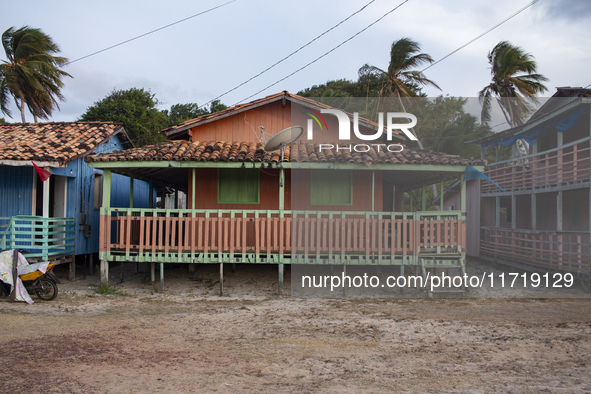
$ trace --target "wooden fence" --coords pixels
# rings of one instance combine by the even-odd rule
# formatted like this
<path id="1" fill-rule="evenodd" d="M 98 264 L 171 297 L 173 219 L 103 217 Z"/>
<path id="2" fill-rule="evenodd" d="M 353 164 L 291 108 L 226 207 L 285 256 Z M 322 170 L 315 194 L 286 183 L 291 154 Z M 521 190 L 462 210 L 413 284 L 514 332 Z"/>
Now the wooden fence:
<path id="1" fill-rule="evenodd" d="M 462 220 L 462 215 L 459 211 L 411 213 L 301 211 L 214 210 L 115 209 L 110 207 L 101 217 L 100 242 L 101 258 L 109 260 L 117 254 L 143 261 L 160 260 L 186 262 L 202 261 L 212 254 L 219 256 L 253 255 L 256 263 L 261 255 L 272 255 L 278 257 L 272 262 L 283 262 L 286 256 L 315 256 L 316 261 L 327 259 L 332 262 L 335 255 L 339 261 L 344 256 L 370 256 L 383 263 L 423 253 L 457 255 L 462 254 L 465 243 L 465 224 Z"/>
<path id="2" fill-rule="evenodd" d="M 491 257 L 509 260 L 535 267 L 547 269 L 563 270 L 580 273 L 591 273 L 591 255 L 590 251 L 591 237 L 590 233 L 566 232 L 552 232 L 487 228 L 483 227 L 481 231 L 481 255 L 486 255 Z"/>
<path id="3" fill-rule="evenodd" d="M 18 249 L 28 258 L 33 258 L 45 261 L 49 260 L 54 257 L 64 255 L 72 255 L 75 250 L 75 225 L 74 218 L 61 217 L 59 218 L 47 218 L 36 216 L 15 216 L 8 218 L 0 218 L 0 249 Z"/>

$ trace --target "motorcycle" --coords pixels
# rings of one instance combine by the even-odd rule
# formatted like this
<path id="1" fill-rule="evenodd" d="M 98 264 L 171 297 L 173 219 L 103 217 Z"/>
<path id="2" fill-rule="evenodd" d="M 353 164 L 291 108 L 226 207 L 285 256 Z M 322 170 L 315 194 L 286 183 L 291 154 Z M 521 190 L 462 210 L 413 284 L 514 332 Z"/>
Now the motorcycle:
<path id="1" fill-rule="evenodd" d="M 56 298 L 58 294 L 58 288 L 57 284 L 62 284 L 52 271 L 56 264 L 51 263 L 47 265 L 47 269 L 44 273 L 39 270 L 18 275 L 22 281 L 25 288 L 29 294 L 35 293 L 41 300 L 50 301 Z M 9 295 L 11 290 L 12 285 L 0 282 L 0 296 L 5 295 Z M 1 294 L 3 292 L 6 294 Z"/>

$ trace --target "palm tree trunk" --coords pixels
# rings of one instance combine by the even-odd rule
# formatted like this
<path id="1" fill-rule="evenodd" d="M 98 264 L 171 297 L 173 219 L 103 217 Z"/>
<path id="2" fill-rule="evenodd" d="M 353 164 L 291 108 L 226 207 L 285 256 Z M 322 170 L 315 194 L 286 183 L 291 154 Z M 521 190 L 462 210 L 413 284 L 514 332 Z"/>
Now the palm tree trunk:
<path id="1" fill-rule="evenodd" d="M 433 194 L 433 198 L 437 197 L 438 195 L 437 190 L 437 186 L 433 183 L 431 186 Z M 401 99 L 400 93 L 397 91 L 397 95 L 399 102 L 402 107 L 403 110 L 406 114 L 406 110 L 404 105 Z M 421 150 L 425 150 L 422 144 L 418 139 L 418 136 L 416 141 L 418 145 Z M 410 130 L 415 136 L 416 138 L 416 133 L 415 133 L 413 128 L 410 128 Z M 443 198 L 443 196 L 440 197 Z"/>
<path id="2" fill-rule="evenodd" d="M 36 114 L 33 114 L 34 118 L 34 123 L 38 123 L 38 119 Z"/>
<path id="3" fill-rule="evenodd" d="M 399 102 L 401 105 L 404 112 L 406 113 L 406 110 L 404 105 L 401 99 L 400 93 L 397 90 L 397 95 Z M 423 150 L 424 148 L 420 141 L 418 140 L 418 136 L 416 141 L 420 149 Z M 415 136 L 416 138 L 416 133 L 415 133 L 413 128 L 410 128 L 410 130 Z"/>
<path id="4" fill-rule="evenodd" d="M 23 99 L 21 99 L 20 102 L 20 108 L 22 123 L 26 123 L 25 116 L 25 103 Z"/>

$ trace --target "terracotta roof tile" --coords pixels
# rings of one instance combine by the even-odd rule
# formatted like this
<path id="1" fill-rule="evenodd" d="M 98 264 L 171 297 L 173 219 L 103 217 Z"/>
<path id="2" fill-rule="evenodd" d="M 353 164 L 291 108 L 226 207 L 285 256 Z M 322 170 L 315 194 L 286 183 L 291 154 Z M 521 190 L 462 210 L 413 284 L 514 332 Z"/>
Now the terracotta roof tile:
<path id="1" fill-rule="evenodd" d="M 126 150 L 87 156 L 86 161 L 92 162 L 143 161 L 179 161 L 222 162 L 251 162 L 278 163 L 281 159 L 280 151 L 265 152 L 261 143 L 253 142 L 200 141 L 192 142 L 182 140 L 168 142 Z M 483 165 L 480 160 L 469 159 L 454 155 L 405 147 L 402 152 L 390 152 L 381 147 L 379 152 L 372 146 L 368 152 L 350 152 L 348 146 L 340 145 L 338 149 L 323 149 L 319 152 L 319 146 L 311 143 L 298 142 L 286 148 L 283 162 L 314 163 L 355 163 L 370 166 L 375 163 L 386 164 L 426 164 L 449 165 Z"/>
<path id="2" fill-rule="evenodd" d="M 124 131 L 121 124 L 109 122 L 46 122 L 44 123 L 6 123 L 0 124 L 0 160 L 31 161 L 46 161 L 64 163 L 74 160 L 91 152 L 118 133 L 125 146 L 133 147 Z"/>

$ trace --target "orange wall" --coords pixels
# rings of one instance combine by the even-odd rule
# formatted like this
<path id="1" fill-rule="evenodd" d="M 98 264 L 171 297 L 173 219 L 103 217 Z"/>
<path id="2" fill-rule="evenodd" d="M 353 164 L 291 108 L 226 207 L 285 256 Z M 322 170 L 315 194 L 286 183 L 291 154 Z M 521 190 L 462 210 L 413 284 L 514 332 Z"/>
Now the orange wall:
<path id="1" fill-rule="evenodd" d="M 279 210 L 279 169 L 261 169 L 260 178 L 260 204 L 217 204 L 217 169 L 196 169 L 196 190 L 195 209 L 232 209 L 259 210 L 264 209 L 275 210 Z M 291 206 L 291 184 L 289 171 L 286 171 L 284 209 L 289 210 Z M 189 209 L 192 209 L 192 174 L 189 170 L 189 189 L 187 205 Z"/>
<path id="2" fill-rule="evenodd" d="M 372 181 L 371 172 L 362 170 L 353 171 L 353 205 L 339 205 L 335 206 L 321 205 L 310 205 L 310 170 L 301 169 L 296 172 L 292 175 L 293 195 L 294 202 L 293 207 L 297 210 L 347 211 L 371 211 Z M 383 211 L 383 199 L 382 176 L 381 171 L 376 171 L 375 176 L 375 202 L 374 207 L 375 211 Z"/>
<path id="3" fill-rule="evenodd" d="M 371 211 L 371 171 L 353 171 L 353 206 L 326 206 L 310 205 L 310 170 L 297 170 L 293 178 L 290 170 L 286 170 L 284 209 L 288 210 L 292 209 L 292 196 L 297 199 L 294 209 L 301 210 L 346 211 Z M 226 209 L 279 210 L 279 169 L 262 169 L 260 176 L 260 204 L 217 204 L 217 169 L 196 169 L 196 209 Z M 383 201 L 382 173 L 376 170 L 375 177 L 375 202 L 374 207 L 375 211 L 383 211 Z M 192 178 L 191 171 L 189 171 L 189 194 L 187 200 L 187 207 L 192 210 L 192 200 L 191 196 L 192 186 Z"/>
<path id="4" fill-rule="evenodd" d="M 323 129 L 313 120 L 313 140 L 308 140 L 307 131 L 307 121 L 312 118 L 306 114 L 311 112 L 298 104 L 287 101 L 284 108 L 280 100 L 268 104 L 192 128 L 189 133 L 192 141 L 254 141 L 258 142 L 261 135 L 260 126 L 264 127 L 265 132 L 272 136 L 285 129 L 292 126 L 303 126 L 304 132 L 300 138 L 299 142 L 328 143 L 340 143 L 344 144 L 355 143 L 363 143 L 367 144 L 384 143 L 384 141 L 363 141 L 356 138 L 351 126 L 351 141 L 339 141 L 339 130 L 337 117 L 331 114 L 321 114 L 326 121 L 326 125 L 321 121 Z M 366 135 L 375 134 L 373 130 L 360 126 L 360 132 Z M 388 143 L 397 143 L 397 140 Z"/>
<path id="5" fill-rule="evenodd" d="M 282 130 L 291 126 L 291 116 L 290 103 L 286 102 L 285 109 L 282 105 L 281 100 L 246 111 L 195 127 L 190 130 L 191 141 L 254 141 L 258 142 L 261 135 L 259 127 L 263 126 L 266 133 L 273 135 Z"/>

